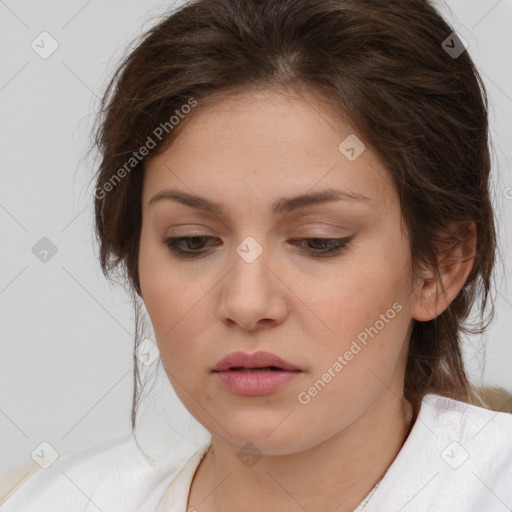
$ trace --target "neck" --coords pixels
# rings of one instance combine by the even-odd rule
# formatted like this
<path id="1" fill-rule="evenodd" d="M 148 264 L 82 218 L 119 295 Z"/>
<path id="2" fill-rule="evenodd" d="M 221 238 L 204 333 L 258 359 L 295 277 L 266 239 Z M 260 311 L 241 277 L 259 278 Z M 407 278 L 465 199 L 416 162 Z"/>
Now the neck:
<path id="1" fill-rule="evenodd" d="M 273 456 L 263 455 L 253 467 L 245 467 L 237 457 L 237 451 L 216 437 L 212 437 L 211 447 L 197 470 L 191 487 L 189 505 L 202 512 L 232 512 L 242 510 L 247 512 L 272 511 L 293 512 L 301 510 L 315 511 L 334 510 L 341 512 L 352 512 L 382 477 L 389 467 L 402 447 L 415 419 L 413 408 L 406 400 L 400 401 L 392 392 L 386 391 L 374 401 L 371 407 L 348 428 L 308 450 L 288 455 Z"/>

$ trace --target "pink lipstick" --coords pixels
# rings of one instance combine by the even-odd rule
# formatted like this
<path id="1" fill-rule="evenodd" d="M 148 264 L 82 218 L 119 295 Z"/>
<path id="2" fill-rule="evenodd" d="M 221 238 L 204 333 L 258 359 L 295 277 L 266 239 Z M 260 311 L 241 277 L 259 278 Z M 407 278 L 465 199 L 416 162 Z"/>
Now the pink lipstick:
<path id="1" fill-rule="evenodd" d="M 270 352 L 260 352 L 253 353 L 234 352 L 219 361 L 213 369 L 221 385 L 229 391 L 237 395 L 251 397 L 263 396 L 274 392 L 297 377 L 303 371 Z"/>

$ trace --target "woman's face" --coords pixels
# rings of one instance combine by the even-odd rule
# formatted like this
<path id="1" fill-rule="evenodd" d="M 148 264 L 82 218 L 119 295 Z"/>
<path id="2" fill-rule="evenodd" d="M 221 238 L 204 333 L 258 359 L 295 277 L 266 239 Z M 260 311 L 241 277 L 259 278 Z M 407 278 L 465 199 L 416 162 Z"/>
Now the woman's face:
<path id="1" fill-rule="evenodd" d="M 252 442 L 263 454 L 287 454 L 309 449 L 350 427 L 380 401 L 401 398 L 413 308 L 420 291 L 412 288 L 410 248 L 402 226 L 398 197 L 385 167 L 368 145 L 365 150 L 351 128 L 334 119 L 329 105 L 314 97 L 264 91 L 230 96 L 195 108 L 182 132 L 168 149 L 147 162 L 143 190 L 143 218 L 139 259 L 142 296 L 152 322 L 162 362 L 173 386 L 189 412 L 215 436 L 236 449 Z M 301 371 L 285 372 L 234 370 L 225 373 L 211 371 L 223 357 L 235 351 L 251 353 L 262 351 L 273 353 Z M 171 237 L 201 237 L 178 241 L 174 247 L 190 254 L 178 255 L 163 241 Z M 176 193 L 202 199 L 194 205 L 169 197 Z M 320 200 L 327 190 L 339 195 L 338 199 Z M 269 386 L 269 379 L 284 379 L 280 387 Z M 331 248 L 342 247 L 339 252 L 326 252 Z M 215 205 L 215 213 L 204 206 Z M 325 242 L 325 238 L 347 240 Z"/>

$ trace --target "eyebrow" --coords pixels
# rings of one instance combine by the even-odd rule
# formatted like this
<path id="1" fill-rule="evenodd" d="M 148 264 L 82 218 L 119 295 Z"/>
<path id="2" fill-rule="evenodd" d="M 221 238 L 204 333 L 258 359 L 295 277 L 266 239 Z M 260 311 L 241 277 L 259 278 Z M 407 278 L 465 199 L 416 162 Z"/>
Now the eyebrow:
<path id="1" fill-rule="evenodd" d="M 371 202 L 371 199 L 361 194 L 341 190 L 327 189 L 322 191 L 305 193 L 292 197 L 287 197 L 281 198 L 273 202 L 271 208 L 272 212 L 276 215 L 280 215 L 320 204 L 342 200 L 358 202 Z M 206 211 L 221 216 L 229 215 L 229 210 L 222 204 L 203 197 L 176 190 L 164 189 L 153 196 L 148 203 L 150 207 L 157 202 L 163 200 L 174 200 L 184 205 L 200 210 Z"/>

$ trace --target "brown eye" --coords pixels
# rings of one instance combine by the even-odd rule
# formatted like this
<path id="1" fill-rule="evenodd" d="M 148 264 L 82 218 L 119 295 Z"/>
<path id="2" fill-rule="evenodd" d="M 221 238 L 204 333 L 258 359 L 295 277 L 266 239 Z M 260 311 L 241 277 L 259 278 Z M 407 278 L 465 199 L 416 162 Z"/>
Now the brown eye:
<path id="1" fill-rule="evenodd" d="M 348 248 L 348 244 L 352 240 L 353 236 L 344 238 L 309 238 L 294 240 L 290 241 L 295 245 L 301 245 L 309 255 L 316 258 L 322 258 L 333 257 L 342 253 Z M 184 258 L 197 256 L 205 252 L 208 240 L 214 240 L 214 237 L 206 236 L 191 236 L 189 237 L 175 237 L 165 238 L 162 240 L 172 254 L 178 257 Z M 306 241 L 306 246 L 300 244 Z"/>
<path id="2" fill-rule="evenodd" d="M 209 239 L 213 239 L 213 237 L 207 236 L 191 236 L 189 237 L 177 237 L 163 238 L 163 242 L 173 254 L 179 257 L 192 257 L 202 253 L 206 243 Z"/>
<path id="3" fill-rule="evenodd" d="M 313 257 L 328 257 L 335 256 L 342 253 L 347 249 L 349 244 L 353 237 L 352 235 L 351 237 L 339 238 L 308 238 L 296 240 L 292 240 L 292 242 L 307 242 L 305 250 Z M 298 243 L 293 245 L 299 245 Z"/>

